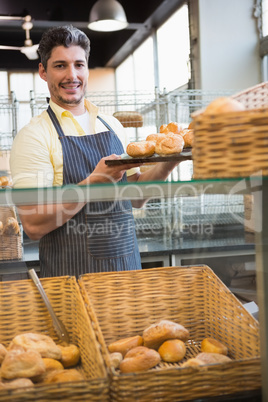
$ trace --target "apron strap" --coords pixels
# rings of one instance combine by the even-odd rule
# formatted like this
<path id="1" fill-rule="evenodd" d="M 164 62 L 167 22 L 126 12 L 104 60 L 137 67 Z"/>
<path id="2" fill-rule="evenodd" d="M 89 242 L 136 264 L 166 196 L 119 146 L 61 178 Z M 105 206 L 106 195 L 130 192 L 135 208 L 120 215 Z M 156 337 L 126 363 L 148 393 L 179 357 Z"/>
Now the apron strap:
<path id="1" fill-rule="evenodd" d="M 49 105 L 47 111 L 52 122 L 58 134 L 59 138 L 64 137 L 65 135 L 57 118 L 50 106 Z M 96 117 L 105 125 L 107 129 L 113 133 L 114 133 L 114 131 L 109 124 L 105 122 L 106 121 L 99 116 Z"/>
<path id="2" fill-rule="evenodd" d="M 106 127 L 110 131 L 114 134 L 115 134 L 114 130 L 110 127 L 112 126 L 108 126 L 110 125 L 104 121 L 100 116 L 97 116 L 97 117 Z"/>
<path id="3" fill-rule="evenodd" d="M 65 137 L 64 133 L 57 118 L 55 114 L 51 108 L 49 105 L 47 111 L 52 122 L 58 134 L 60 140 L 61 137 Z"/>

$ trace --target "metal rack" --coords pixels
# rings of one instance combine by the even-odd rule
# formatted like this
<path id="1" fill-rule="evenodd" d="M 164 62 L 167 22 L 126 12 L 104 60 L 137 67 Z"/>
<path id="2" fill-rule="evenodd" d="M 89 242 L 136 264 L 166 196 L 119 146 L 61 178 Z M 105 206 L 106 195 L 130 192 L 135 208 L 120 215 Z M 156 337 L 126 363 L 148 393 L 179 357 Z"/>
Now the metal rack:
<path id="1" fill-rule="evenodd" d="M 0 132 L 0 150 L 1 152 L 10 150 L 12 145 L 13 140 L 17 132 L 17 124 L 18 110 L 19 104 L 15 97 L 15 93 L 11 91 L 10 95 L 4 96 L 0 96 L 0 115 L 1 119 Z"/>

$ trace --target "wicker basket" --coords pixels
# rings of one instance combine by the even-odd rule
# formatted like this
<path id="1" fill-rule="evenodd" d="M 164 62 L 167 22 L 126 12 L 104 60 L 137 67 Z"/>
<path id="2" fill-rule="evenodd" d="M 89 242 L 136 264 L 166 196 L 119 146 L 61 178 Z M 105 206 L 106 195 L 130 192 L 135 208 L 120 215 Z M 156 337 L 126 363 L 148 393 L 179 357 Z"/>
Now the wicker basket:
<path id="1" fill-rule="evenodd" d="M 183 401 L 213 396 L 232 394 L 237 392 L 260 389 L 261 383 L 259 326 L 257 321 L 245 310 L 243 306 L 213 272 L 208 266 L 198 266 L 196 267 L 175 267 L 155 268 L 146 270 L 91 274 L 81 276 L 79 283 L 89 315 L 94 325 L 111 378 L 111 397 L 113 401 L 164 401 Z M 155 368 L 142 373 L 121 374 L 110 367 L 107 345 L 121 338 L 142 334 L 142 330 L 161 319 L 168 319 L 182 324 L 190 331 L 190 340 L 186 343 L 187 349 L 186 357 L 182 362 L 175 364 L 161 363 Z M 200 343 L 205 336 L 217 338 L 229 347 L 229 356 L 234 360 L 229 363 L 206 366 L 204 369 L 180 368 L 181 364 L 188 358 L 196 356 L 200 351 Z"/>
<path id="2" fill-rule="evenodd" d="M 22 235 L 21 231 L 16 235 L 8 235 L 0 234 L 0 260 L 14 260 L 22 258 Z M 6 207 L 0 206 L 0 220 L 5 226 L 5 221 L 10 217 L 18 218 L 16 216 L 15 207 Z"/>
<path id="3" fill-rule="evenodd" d="M 82 401 L 86 400 L 103 402 L 109 400 L 109 390 L 107 374 L 97 341 L 89 319 L 75 278 L 71 277 L 59 277 L 42 279 L 42 284 L 55 311 L 66 327 L 70 336 L 70 342 L 75 344 L 79 347 L 81 355 L 81 364 L 77 367 L 84 375 L 85 381 L 42 385 L 36 385 L 32 388 L 11 390 L 0 390 L 0 402 L 58 401 Z M 0 342 L 7 347 L 13 337 L 23 332 L 38 332 L 51 336 L 57 344 L 59 341 L 53 327 L 51 318 L 32 280 L 19 280 L 21 281 L 0 282 Z"/>
<path id="4" fill-rule="evenodd" d="M 193 177 L 196 179 L 219 178 L 246 177 L 255 174 L 268 174 L 268 160 L 267 156 L 268 148 L 268 136 L 267 132 L 268 116 L 268 83 L 263 83 L 250 88 L 233 96 L 233 98 L 238 100 L 245 105 L 246 110 L 239 112 L 233 112 L 217 115 L 196 114 L 195 119 L 195 138 L 193 148 Z"/>

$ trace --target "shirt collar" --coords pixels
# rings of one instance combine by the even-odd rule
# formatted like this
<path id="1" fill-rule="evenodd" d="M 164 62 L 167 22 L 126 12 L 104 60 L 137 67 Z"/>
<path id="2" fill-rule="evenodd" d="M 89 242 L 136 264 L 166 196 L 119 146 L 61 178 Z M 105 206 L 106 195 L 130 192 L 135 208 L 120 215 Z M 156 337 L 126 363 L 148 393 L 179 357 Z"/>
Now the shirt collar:
<path id="1" fill-rule="evenodd" d="M 85 107 L 94 118 L 97 118 L 99 108 L 97 106 L 86 99 L 84 99 L 84 101 Z M 64 112 L 66 112 L 66 109 L 63 108 L 58 105 L 50 99 L 49 104 L 52 109 L 56 115 L 57 117 L 61 119 L 62 116 L 64 116 Z"/>

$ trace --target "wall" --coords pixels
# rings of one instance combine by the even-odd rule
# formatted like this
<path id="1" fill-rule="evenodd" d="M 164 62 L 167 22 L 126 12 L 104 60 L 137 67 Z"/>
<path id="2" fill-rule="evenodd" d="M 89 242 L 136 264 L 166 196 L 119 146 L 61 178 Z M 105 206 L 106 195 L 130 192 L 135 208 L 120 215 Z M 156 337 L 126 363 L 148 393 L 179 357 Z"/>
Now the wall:
<path id="1" fill-rule="evenodd" d="M 259 39 L 257 29 L 257 22 L 253 15 L 254 0 L 198 0 L 199 14 L 199 45 L 200 69 L 197 75 L 199 83 L 201 89 L 206 90 L 226 89 L 227 90 L 240 90 L 261 82 L 261 62 L 259 56 Z"/>
<path id="2" fill-rule="evenodd" d="M 94 69 L 89 69 L 88 90 L 89 92 L 104 91 L 115 91 L 115 80 L 114 69 L 110 68 L 98 68 Z"/>

